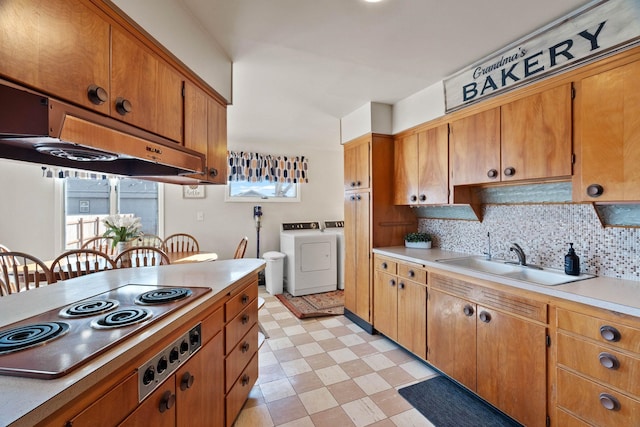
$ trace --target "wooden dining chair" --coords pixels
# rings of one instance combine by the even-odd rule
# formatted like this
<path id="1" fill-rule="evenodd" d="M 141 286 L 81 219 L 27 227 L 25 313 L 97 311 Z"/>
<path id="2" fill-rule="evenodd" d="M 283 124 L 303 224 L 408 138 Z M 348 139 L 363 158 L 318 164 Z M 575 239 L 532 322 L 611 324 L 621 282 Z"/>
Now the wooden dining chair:
<path id="1" fill-rule="evenodd" d="M 112 257 L 115 257 L 117 254 L 117 249 L 113 242 L 113 238 L 107 237 L 97 236 L 86 241 L 81 247 L 81 249 L 90 249 L 102 252 L 107 254 Z"/>
<path id="2" fill-rule="evenodd" d="M 151 246 L 156 247 L 162 249 L 164 242 L 162 238 L 156 235 L 150 234 L 144 234 L 131 241 L 131 246 Z"/>
<path id="3" fill-rule="evenodd" d="M 4 284 L 0 289 L 0 293 L 3 295 L 30 290 L 36 288 L 50 284 L 56 281 L 51 271 L 43 261 L 32 255 L 20 252 L 11 251 L 9 252 L 0 252 L 0 279 Z"/>
<path id="4" fill-rule="evenodd" d="M 238 259 L 243 258 L 246 251 L 246 249 L 248 242 L 248 237 L 244 236 L 241 240 L 238 245 L 234 254 L 234 259 Z"/>
<path id="5" fill-rule="evenodd" d="M 166 265 L 170 264 L 170 259 L 164 251 L 158 248 L 150 246 L 133 246 L 123 251 L 116 257 L 115 262 L 117 268 L 123 268 L 138 267 L 151 266 Z"/>
<path id="6" fill-rule="evenodd" d="M 163 246 L 163 250 L 168 253 L 181 252 L 199 252 L 199 244 L 195 237 L 191 235 L 183 233 L 177 233 L 169 236 L 164 240 Z"/>
<path id="7" fill-rule="evenodd" d="M 65 252 L 56 258 L 51 265 L 50 269 L 57 280 L 65 280 L 101 271 L 110 270 L 116 268 L 116 264 L 106 253 L 90 249 L 73 249 Z"/>
<path id="8" fill-rule="evenodd" d="M 11 250 L 7 247 L 4 245 L 0 244 L 0 252 L 10 252 Z"/>

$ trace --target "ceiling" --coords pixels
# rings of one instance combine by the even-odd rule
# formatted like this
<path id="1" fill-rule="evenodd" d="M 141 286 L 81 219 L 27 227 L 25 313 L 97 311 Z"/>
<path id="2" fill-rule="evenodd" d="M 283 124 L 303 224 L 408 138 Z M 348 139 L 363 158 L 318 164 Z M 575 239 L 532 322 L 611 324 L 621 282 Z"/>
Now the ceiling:
<path id="1" fill-rule="evenodd" d="M 379 3 L 369 3 L 359 0 L 178 0 L 227 53 L 233 62 L 233 99 L 228 111 L 228 138 L 230 148 L 277 144 L 285 154 L 305 154 L 303 148 L 340 149 L 340 119 L 369 102 L 393 104 L 427 87 L 587 3 L 583 0 L 384 0 Z"/>

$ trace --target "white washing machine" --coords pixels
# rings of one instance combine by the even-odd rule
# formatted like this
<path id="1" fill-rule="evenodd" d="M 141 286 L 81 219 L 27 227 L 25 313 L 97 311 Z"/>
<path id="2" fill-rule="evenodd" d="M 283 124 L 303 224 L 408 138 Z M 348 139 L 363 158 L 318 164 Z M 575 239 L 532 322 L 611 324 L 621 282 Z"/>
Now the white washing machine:
<path id="1" fill-rule="evenodd" d="M 335 233 L 337 241 L 336 240 L 337 248 L 337 265 L 338 285 L 338 289 L 344 289 L 344 270 L 345 252 L 344 229 L 344 221 L 324 221 L 325 232 Z"/>
<path id="2" fill-rule="evenodd" d="M 328 233 L 321 230 L 319 222 L 301 222 L 299 223 L 283 223 L 280 238 L 280 251 L 286 255 L 284 269 L 284 283 L 287 290 L 291 295 L 296 296 L 332 291 L 337 289 L 337 245 L 336 233 Z"/>

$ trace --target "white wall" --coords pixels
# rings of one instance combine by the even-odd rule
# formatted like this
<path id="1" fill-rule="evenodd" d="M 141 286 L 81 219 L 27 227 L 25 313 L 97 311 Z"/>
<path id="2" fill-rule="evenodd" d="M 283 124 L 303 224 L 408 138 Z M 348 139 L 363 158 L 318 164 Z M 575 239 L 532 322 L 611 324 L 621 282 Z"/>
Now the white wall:
<path id="1" fill-rule="evenodd" d="M 279 251 L 279 239 L 280 227 L 283 222 L 336 220 L 344 220 L 343 201 L 343 155 L 341 145 L 338 149 L 312 151 L 308 149 L 300 153 L 284 153 L 276 151 L 276 147 L 253 147 L 254 151 L 274 154 L 303 155 L 309 158 L 309 183 L 301 185 L 301 202 L 262 202 L 258 203 L 236 202 L 224 202 L 226 186 L 212 185 L 205 187 L 206 199 L 182 199 L 182 187 L 173 185 L 165 185 L 165 236 L 177 232 L 184 232 L 192 234 L 200 241 L 201 250 L 217 252 L 220 259 L 231 258 L 241 237 L 246 236 L 250 239 L 245 257 L 256 257 L 256 231 L 253 216 L 253 205 L 262 205 L 263 216 L 260 234 L 260 256 L 269 251 Z M 204 221 L 197 221 L 197 212 L 203 212 Z"/>
<path id="2" fill-rule="evenodd" d="M 412 127 L 444 115 L 445 111 L 444 91 L 442 82 L 438 82 L 400 101 L 393 105 L 393 129 L 392 133 L 395 134 Z"/>

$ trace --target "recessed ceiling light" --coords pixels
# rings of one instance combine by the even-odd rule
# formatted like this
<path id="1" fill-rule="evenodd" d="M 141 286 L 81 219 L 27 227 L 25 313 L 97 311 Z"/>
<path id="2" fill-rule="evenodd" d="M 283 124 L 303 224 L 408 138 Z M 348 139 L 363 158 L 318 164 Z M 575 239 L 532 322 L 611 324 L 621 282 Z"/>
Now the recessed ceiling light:
<path id="1" fill-rule="evenodd" d="M 366 2 L 371 3 L 375 3 L 383 1 L 381 0 L 363 0 Z"/>

